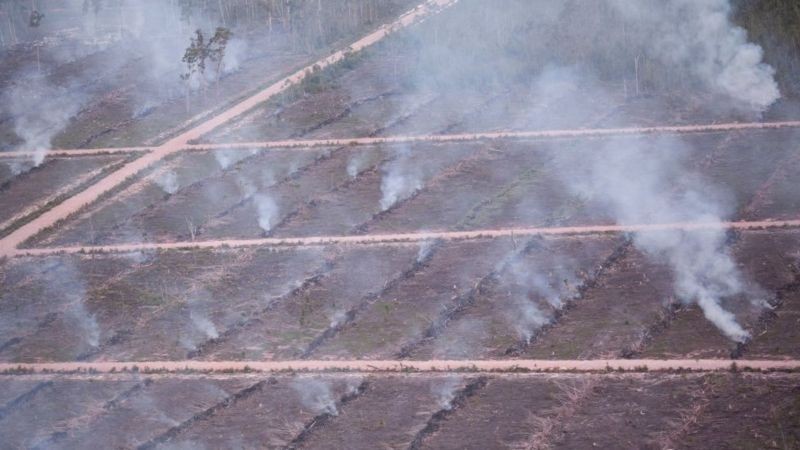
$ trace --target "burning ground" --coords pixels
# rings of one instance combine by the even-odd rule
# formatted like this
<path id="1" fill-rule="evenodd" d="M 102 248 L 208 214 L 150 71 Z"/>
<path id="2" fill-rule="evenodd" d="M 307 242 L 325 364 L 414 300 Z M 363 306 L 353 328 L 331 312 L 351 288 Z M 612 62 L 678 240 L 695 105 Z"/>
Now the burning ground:
<path id="1" fill-rule="evenodd" d="M 800 357 L 800 229 L 798 128 L 795 96 L 773 47 L 762 48 L 737 22 L 739 9 L 723 0 L 644 2 L 637 6 L 611 0 L 580 8 L 578 2 L 512 1 L 505 5 L 473 0 L 429 2 L 400 16 L 412 1 L 298 2 L 299 11 L 232 1 L 181 19 L 176 10 L 133 7 L 144 19 L 159 10 L 176 35 L 160 37 L 182 51 L 193 28 L 225 22 L 239 39 L 218 71 L 181 86 L 171 45 L 149 55 L 144 24 L 99 33 L 114 38 L 101 46 L 80 40 L 42 49 L 34 77 L 18 46 L 0 56 L 13 64 L 0 71 L 8 111 L 0 120 L 3 149 L 21 151 L 0 158 L 0 284 L 0 363 L 73 363 L 216 364 L 257 362 L 331 364 L 319 373 L 262 373 L 238 367 L 225 372 L 30 373 L 16 369 L 0 375 L 0 434 L 11 448 L 112 446 L 126 448 L 268 447 L 273 448 L 574 448 L 578 447 L 697 448 L 712 440 L 723 446 L 790 449 L 799 445 L 797 375 L 792 371 L 739 371 L 749 360 L 796 362 Z M 526 373 L 458 370 L 337 372 L 336 361 L 420 363 L 442 360 L 533 361 L 692 360 L 724 361 L 731 370 L 659 370 Z M 79 150 L 113 145 L 145 146 L 117 152 Z M 90 15 L 78 16 L 80 34 L 91 32 Z M 502 132 L 569 131 L 504 137 Z M 47 153 L 57 147 L 76 149 L 71 154 Z M 0 21 L 4 46 L 11 28 Z M 153 73 L 132 69 L 148 62 Z"/>

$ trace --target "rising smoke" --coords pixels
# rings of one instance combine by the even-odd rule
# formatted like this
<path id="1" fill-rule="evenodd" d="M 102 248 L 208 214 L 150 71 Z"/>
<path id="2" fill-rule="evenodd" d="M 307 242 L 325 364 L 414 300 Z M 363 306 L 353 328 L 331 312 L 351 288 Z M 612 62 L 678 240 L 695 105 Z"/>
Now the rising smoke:
<path id="1" fill-rule="evenodd" d="M 275 201 L 269 194 L 259 193 L 253 196 L 254 205 L 255 205 L 258 218 L 258 225 L 265 233 L 269 233 L 276 224 L 278 219 L 280 210 L 277 203 Z"/>
<path id="2" fill-rule="evenodd" d="M 386 211 L 398 202 L 409 197 L 422 187 L 423 175 L 421 168 L 417 166 L 419 163 L 411 160 L 411 149 L 405 146 L 401 146 L 395 149 L 396 156 L 383 167 L 383 176 L 381 182 L 381 187 L 382 197 L 380 201 L 380 205 L 381 211 Z"/>
<path id="3" fill-rule="evenodd" d="M 455 398 L 458 391 L 463 385 L 463 379 L 460 377 L 448 377 L 443 380 L 432 383 L 430 387 L 432 393 L 436 400 L 440 410 L 444 410 L 449 411 L 453 407 L 452 403 Z"/>
<path id="4" fill-rule="evenodd" d="M 326 414 L 332 416 L 336 416 L 339 414 L 336 401 L 330 382 L 311 378 L 298 378 L 291 383 L 291 387 L 298 393 L 303 406 L 316 415 Z"/>
<path id="5" fill-rule="evenodd" d="M 186 70 L 181 60 L 194 29 L 212 30 L 219 25 L 218 19 L 203 11 L 196 9 L 187 14 L 181 8 L 180 2 L 153 0 L 131 1 L 119 6 L 107 5 L 101 8 L 84 10 L 84 0 L 71 0 L 62 8 L 46 15 L 46 29 L 64 29 L 57 40 L 40 39 L 42 58 L 60 65 L 51 71 L 49 66 L 40 69 L 37 56 L 21 64 L 2 96 L 2 111 L 12 119 L 15 133 L 21 141 L 17 147 L 36 152 L 33 158 L 37 166 L 53 146 L 53 141 L 87 105 L 102 102 L 113 88 L 113 95 L 124 97 L 131 118 L 138 118 L 164 102 L 183 96 L 187 86 L 178 76 Z M 247 42 L 235 32 L 220 66 L 221 76 L 238 70 L 247 49 Z M 208 65 L 203 84 L 195 74 L 188 86 L 195 90 L 218 78 L 216 63 Z M 120 86 L 109 83 L 119 82 L 120 72 L 134 73 L 136 77 L 133 86 Z M 82 66 L 66 71 L 60 69 L 81 60 Z"/>
<path id="6" fill-rule="evenodd" d="M 21 76 L 17 83 L 3 94 L 3 107 L 13 118 L 14 130 L 18 137 L 23 140 L 25 149 L 34 152 L 33 163 L 37 166 L 43 162 L 47 152 L 51 149 L 53 137 L 62 130 L 82 107 L 87 100 L 87 96 L 80 88 L 51 85 L 43 76 L 28 73 Z"/>
<path id="7" fill-rule="evenodd" d="M 177 173 L 173 170 L 169 169 L 163 171 L 155 177 L 154 181 L 163 191 L 170 195 L 175 194 L 178 190 L 180 186 Z"/>
<path id="8" fill-rule="evenodd" d="M 624 0 L 613 0 L 613 4 L 624 17 L 643 29 L 650 30 L 648 51 L 653 55 L 668 64 L 687 68 L 711 89 L 736 101 L 739 107 L 761 113 L 781 96 L 774 76 L 776 70 L 763 62 L 763 51 L 761 47 L 747 41 L 746 30 L 733 24 L 730 18 L 732 8 L 729 0 L 651 0 L 632 2 Z"/>
<path id="9" fill-rule="evenodd" d="M 668 223 L 696 222 L 701 223 L 719 223 L 731 214 L 728 197 L 702 177 L 689 171 L 687 160 L 691 148 L 677 137 L 662 137 L 645 140 L 620 138 L 610 140 L 600 145 L 591 145 L 576 153 L 561 155 L 580 168 L 580 175 L 562 180 L 569 189 L 599 206 L 621 224 Z M 727 248 L 725 230 L 721 228 L 705 231 L 676 231 L 640 232 L 634 234 L 634 244 L 650 256 L 668 262 L 676 277 L 676 293 L 684 302 L 698 304 L 707 318 L 732 340 L 743 343 L 749 335 L 725 307 L 726 302 L 732 301 L 738 296 L 749 294 L 744 279 Z M 752 299 L 753 304 L 763 304 L 762 299 Z"/>
<path id="10" fill-rule="evenodd" d="M 515 331 L 519 339 L 524 342 L 529 342 L 537 331 L 554 320 L 554 313 L 562 309 L 567 301 L 576 298 L 581 281 L 576 276 L 577 261 L 548 248 L 537 248 L 532 252 L 548 254 L 547 271 L 540 267 L 523 253 L 514 252 L 498 269 L 498 280 L 500 287 L 509 292 L 503 303 L 505 320 Z"/>

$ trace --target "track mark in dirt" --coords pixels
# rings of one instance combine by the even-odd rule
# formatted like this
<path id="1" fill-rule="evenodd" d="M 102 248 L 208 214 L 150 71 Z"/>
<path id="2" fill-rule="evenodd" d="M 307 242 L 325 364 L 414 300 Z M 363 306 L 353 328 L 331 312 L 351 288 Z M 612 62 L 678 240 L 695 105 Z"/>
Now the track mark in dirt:
<path id="1" fill-rule="evenodd" d="M 52 432 L 49 436 L 40 441 L 33 446 L 34 449 L 46 449 L 68 437 L 69 431 L 80 428 L 87 428 L 89 423 L 98 415 L 88 413 L 70 420 L 62 426 L 58 426 L 59 431 Z M 101 408 L 103 413 L 107 413 L 116 409 L 121 403 L 137 394 L 152 384 L 152 379 L 145 379 L 141 382 L 137 383 L 128 389 L 122 392 L 110 400 L 106 401 Z"/>
<path id="2" fill-rule="evenodd" d="M 325 426 L 337 416 L 328 412 L 324 412 L 311 419 L 303 428 L 300 432 L 285 448 L 288 449 L 297 449 L 309 438 L 314 431 Z M 362 381 L 354 390 L 343 395 L 336 406 L 336 410 L 339 411 L 346 405 L 365 393 L 369 387 L 369 381 Z"/>
<path id="3" fill-rule="evenodd" d="M 505 266 L 515 256 L 513 255 L 502 263 L 502 267 L 493 270 L 478 280 L 473 287 L 463 294 L 459 296 L 448 305 L 444 309 L 439 315 L 418 338 L 404 344 L 396 356 L 399 359 L 409 359 L 418 348 L 438 338 L 447 327 L 452 320 L 456 320 L 464 311 L 472 305 L 477 297 L 488 283 L 495 279 Z M 528 245 L 533 248 L 533 242 Z M 527 247 L 521 251 L 523 252 L 527 251 Z"/>
<path id="4" fill-rule="evenodd" d="M 766 181 L 759 187 L 749 203 L 743 210 L 741 216 L 746 219 L 754 217 L 757 210 L 761 207 L 766 205 L 770 194 L 774 186 L 777 185 L 788 177 L 792 168 L 800 159 L 800 149 L 797 149 L 781 162 Z"/>
<path id="5" fill-rule="evenodd" d="M 536 431 L 529 437 L 526 448 L 533 449 L 549 449 L 556 443 L 563 434 L 564 425 L 571 420 L 582 406 L 591 399 L 594 390 L 601 380 L 594 378 L 589 378 L 573 384 L 564 383 L 560 385 L 563 398 L 562 403 L 546 415 L 537 415 L 534 419 L 534 427 Z"/>
<path id="6" fill-rule="evenodd" d="M 326 263 L 313 275 L 303 280 L 301 284 L 288 292 L 273 299 L 262 309 L 243 318 L 232 326 L 224 330 L 217 338 L 213 338 L 199 344 L 196 349 L 188 353 L 188 358 L 192 359 L 200 357 L 211 352 L 213 348 L 226 341 L 243 329 L 259 321 L 261 316 L 265 315 L 285 301 L 293 297 L 300 295 L 322 281 L 326 277 L 333 271 L 336 261 Z"/>
<path id="7" fill-rule="evenodd" d="M 212 417 L 222 410 L 232 407 L 238 402 L 262 390 L 267 383 L 267 380 L 262 380 L 229 396 L 222 401 L 195 415 L 183 422 L 171 428 L 165 432 L 138 446 L 138 450 L 147 450 L 155 448 L 160 445 L 168 442 L 176 437 L 186 430 L 193 426 L 196 422 L 200 422 Z"/>
<path id="8" fill-rule="evenodd" d="M 577 293 L 573 298 L 564 300 L 562 308 L 555 310 L 554 314 L 549 323 L 535 331 L 529 340 L 519 342 L 505 351 L 505 355 L 509 356 L 521 354 L 534 343 L 543 335 L 558 324 L 560 320 L 572 309 L 579 306 L 580 300 L 584 298 L 589 291 L 598 285 L 604 275 L 626 256 L 632 245 L 632 240 L 627 238 L 606 257 L 590 276 L 586 278 L 583 282 L 577 289 Z"/>
<path id="9" fill-rule="evenodd" d="M 462 407 L 463 407 L 468 399 L 478 393 L 488 382 L 488 378 L 484 377 L 480 377 L 470 382 L 466 386 L 457 392 L 447 408 L 443 408 L 434 413 L 423 428 L 417 433 L 412 441 L 407 448 L 410 450 L 417 450 L 421 449 L 426 439 L 437 431 L 445 421 Z"/>
<path id="10" fill-rule="evenodd" d="M 794 279 L 776 290 L 774 297 L 769 301 L 770 307 L 766 309 L 761 313 L 752 329 L 752 338 L 746 342 L 737 344 L 736 348 L 732 351 L 731 358 L 738 359 L 748 352 L 752 340 L 765 333 L 773 322 L 778 319 L 778 314 L 785 302 L 786 297 L 800 290 L 800 265 L 795 264 L 791 266 L 791 270 L 794 275 Z"/>
<path id="11" fill-rule="evenodd" d="M 49 388 L 53 386 L 53 381 L 45 381 L 38 384 L 28 391 L 20 395 L 5 405 L 0 410 L 0 420 L 2 420 L 16 408 L 24 404 L 36 396 L 40 392 L 45 389 Z"/>
<path id="12" fill-rule="evenodd" d="M 381 290 L 363 297 L 359 303 L 345 313 L 344 319 L 333 324 L 311 342 L 301 356 L 301 359 L 308 359 L 324 344 L 337 336 L 340 332 L 353 324 L 359 315 L 388 292 L 404 281 L 415 276 L 427 267 L 440 245 L 440 243 L 435 243 L 427 253 L 424 258 L 416 260 L 409 268 L 397 276 L 387 281 Z"/>
<path id="13" fill-rule="evenodd" d="M 663 431 L 657 439 L 660 448 L 667 449 L 678 448 L 684 436 L 688 435 L 691 430 L 696 428 L 711 402 L 711 397 L 717 395 L 714 384 L 707 378 L 705 378 L 701 389 L 697 392 L 693 404 L 680 412 L 680 418 L 672 424 L 671 429 Z"/>

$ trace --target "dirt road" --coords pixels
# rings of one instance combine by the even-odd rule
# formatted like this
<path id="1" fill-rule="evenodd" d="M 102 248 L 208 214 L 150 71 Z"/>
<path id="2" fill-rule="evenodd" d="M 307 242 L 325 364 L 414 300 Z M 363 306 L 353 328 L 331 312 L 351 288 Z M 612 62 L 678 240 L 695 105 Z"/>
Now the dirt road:
<path id="1" fill-rule="evenodd" d="M 400 360 L 339 360 L 251 361 L 194 361 L 105 362 L 44 363 L 38 364 L 0 364 L 0 372 L 57 375 L 73 373 L 114 373 L 130 371 L 169 373 L 200 372 L 251 373 L 302 372 L 325 373 L 350 372 L 375 373 L 430 372 L 508 373 L 525 372 L 592 372 L 621 371 L 644 372 L 685 370 L 707 372 L 732 370 L 735 365 L 736 370 L 759 371 L 800 371 L 800 360 L 767 360 L 685 359 L 665 360 L 643 359 L 598 359 L 594 360 L 432 360 L 422 361 Z"/>
<path id="2" fill-rule="evenodd" d="M 674 223 L 649 224 L 581 226 L 540 228 L 520 228 L 490 229 L 456 232 L 429 232 L 398 234 L 355 235 L 333 236 L 320 236 L 300 238 L 272 238 L 174 242 L 168 243 L 142 243 L 100 246 L 57 247 L 28 249 L 15 249 L 7 256 L 45 256 L 57 254 L 93 253 L 119 253 L 154 250 L 197 249 L 232 248 L 263 246 L 269 247 L 292 246 L 355 245 L 380 245 L 417 244 L 424 241 L 437 240 L 472 240 L 488 238 L 507 238 L 540 235 L 544 236 L 573 235 L 586 235 L 612 233 L 673 231 L 673 230 L 694 231 L 721 229 L 751 230 L 800 227 L 800 220 L 747 221 L 745 222 Z"/>
<path id="3" fill-rule="evenodd" d="M 0 240 L 0 258 L 14 254 L 18 246 L 44 229 L 54 225 L 70 216 L 84 206 L 93 202 L 125 181 L 169 155 L 182 149 L 192 141 L 239 116 L 303 80 L 316 68 L 323 69 L 344 59 L 349 55 L 360 51 L 375 44 L 393 33 L 409 26 L 429 15 L 455 4 L 459 0 L 430 0 L 425 3 L 404 14 L 391 24 L 386 25 L 355 42 L 345 49 L 336 52 L 312 64 L 277 82 L 210 119 L 169 140 L 138 159 L 122 167 L 80 193 L 67 200 Z"/>
<path id="4" fill-rule="evenodd" d="M 639 127 L 623 128 L 596 128 L 578 129 L 479 133 L 408 136 L 398 136 L 309 140 L 292 140 L 257 142 L 206 144 L 194 144 L 186 146 L 186 150 L 241 149 L 312 149 L 318 147 L 361 146 L 423 142 L 436 142 L 440 143 L 506 139 L 517 140 L 537 140 L 594 138 L 615 136 L 661 134 L 683 134 L 717 132 L 794 128 L 800 128 L 800 121 L 788 121 L 786 122 L 761 122 L 739 123 L 707 124 L 680 126 Z"/>

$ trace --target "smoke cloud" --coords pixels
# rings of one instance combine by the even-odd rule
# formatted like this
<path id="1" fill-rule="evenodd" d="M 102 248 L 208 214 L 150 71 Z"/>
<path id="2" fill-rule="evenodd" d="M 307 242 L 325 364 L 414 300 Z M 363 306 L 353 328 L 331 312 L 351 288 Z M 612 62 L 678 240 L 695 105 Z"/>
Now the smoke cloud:
<path id="1" fill-rule="evenodd" d="M 383 168 L 383 176 L 381 182 L 381 187 L 382 197 L 380 201 L 381 212 L 387 210 L 399 201 L 403 200 L 409 197 L 422 187 L 423 175 L 411 160 L 411 156 L 410 149 L 404 146 L 400 146 L 395 150 L 397 154 L 396 158 L 386 164 Z"/>
<path id="2" fill-rule="evenodd" d="M 24 148 L 34 152 L 32 159 L 35 166 L 40 165 L 51 148 L 53 137 L 67 126 L 72 117 L 80 110 L 87 99 L 86 95 L 79 89 L 56 86 L 50 84 L 43 77 L 32 74 L 22 75 L 19 81 L 7 90 L 3 96 L 4 109 L 13 117 L 14 131 L 23 142 Z"/>
<path id="3" fill-rule="evenodd" d="M 258 193 L 253 196 L 253 200 L 257 211 L 259 227 L 267 234 L 277 222 L 279 215 L 279 207 L 272 197 L 263 193 Z"/>
<path id="4" fill-rule="evenodd" d="M 298 393 L 303 406 L 311 411 L 316 415 L 326 414 L 333 416 L 338 416 L 338 410 L 333 392 L 330 383 L 316 379 L 304 378 L 295 379 L 290 386 Z"/>
<path id="5" fill-rule="evenodd" d="M 440 410 L 448 410 L 452 409 L 452 403 L 456 396 L 458 389 L 463 385 L 463 381 L 461 377 L 449 377 L 444 380 L 432 383 L 431 388 L 431 392 L 435 397 Z"/>
<path id="6" fill-rule="evenodd" d="M 688 170 L 686 160 L 689 148 L 676 136 L 644 139 L 612 139 L 599 146 L 568 156 L 579 172 L 574 176 L 563 180 L 569 189 L 610 213 L 619 224 L 696 222 L 705 223 L 718 223 L 730 214 L 728 197 L 701 177 Z M 726 302 L 732 301 L 735 297 L 748 294 L 744 280 L 725 244 L 726 240 L 725 231 L 721 229 L 704 231 L 675 231 L 641 232 L 634 234 L 634 244 L 652 257 L 668 262 L 676 277 L 675 293 L 686 303 L 696 303 L 708 319 L 732 340 L 739 342 L 747 340 L 748 334 L 725 307 Z M 764 305 L 761 299 L 753 299 L 753 305 Z"/>
<path id="7" fill-rule="evenodd" d="M 653 56 L 661 59 L 666 63 L 688 68 L 708 86 L 717 92 L 728 96 L 742 107 L 758 112 L 762 112 L 781 97 L 775 78 L 775 70 L 763 61 L 762 47 L 748 42 L 746 30 L 733 24 L 730 18 L 731 6 L 729 0 L 652 0 L 633 2 L 622 0 L 614 0 L 613 3 L 621 14 L 636 25 L 651 31 L 652 47 Z"/>
<path id="8" fill-rule="evenodd" d="M 180 187 L 177 174 L 174 170 L 165 170 L 155 177 L 154 182 L 165 192 L 171 195 L 177 192 Z"/>

